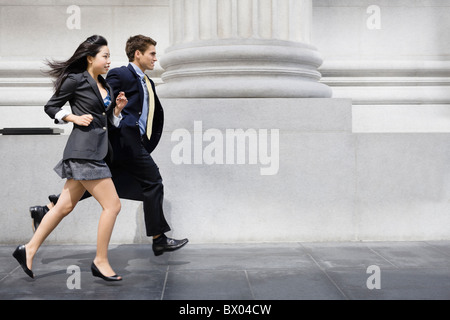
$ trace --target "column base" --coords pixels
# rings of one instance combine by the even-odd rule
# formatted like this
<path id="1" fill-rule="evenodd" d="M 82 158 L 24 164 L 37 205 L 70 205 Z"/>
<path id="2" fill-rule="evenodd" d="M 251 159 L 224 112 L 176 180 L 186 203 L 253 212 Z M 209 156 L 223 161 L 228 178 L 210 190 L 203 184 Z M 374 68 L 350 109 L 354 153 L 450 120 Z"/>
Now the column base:
<path id="1" fill-rule="evenodd" d="M 169 48 L 161 61 L 161 65 L 165 70 L 162 76 L 163 84 L 158 87 L 158 95 L 163 98 L 330 98 L 332 94 L 331 88 L 319 82 L 321 75 L 318 69 L 323 62 L 316 48 L 306 44 L 286 41 L 253 39 L 239 40 L 230 39 L 193 42 Z"/>

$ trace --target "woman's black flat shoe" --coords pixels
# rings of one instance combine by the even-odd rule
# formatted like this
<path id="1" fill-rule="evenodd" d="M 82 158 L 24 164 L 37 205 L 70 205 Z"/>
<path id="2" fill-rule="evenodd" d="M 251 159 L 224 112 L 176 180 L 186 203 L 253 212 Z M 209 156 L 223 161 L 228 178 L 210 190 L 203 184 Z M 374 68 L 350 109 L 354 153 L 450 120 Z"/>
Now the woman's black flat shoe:
<path id="1" fill-rule="evenodd" d="M 121 281 L 122 279 L 120 276 L 116 275 L 115 275 L 108 277 L 103 275 L 99 270 L 94 263 L 93 261 L 91 267 L 92 274 L 94 277 L 98 277 L 103 279 L 103 280 L 112 282 L 113 281 Z"/>
<path id="2" fill-rule="evenodd" d="M 27 267 L 26 260 L 26 252 L 25 245 L 21 245 L 17 247 L 13 254 L 13 256 L 19 263 L 25 272 L 29 277 L 34 278 L 34 275 L 32 271 Z"/>

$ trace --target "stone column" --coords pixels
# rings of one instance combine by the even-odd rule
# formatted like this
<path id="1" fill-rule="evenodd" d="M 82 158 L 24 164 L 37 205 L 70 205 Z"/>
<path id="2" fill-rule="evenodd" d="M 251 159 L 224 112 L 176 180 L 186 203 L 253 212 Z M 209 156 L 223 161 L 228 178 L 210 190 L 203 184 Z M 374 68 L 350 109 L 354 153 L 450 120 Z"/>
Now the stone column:
<path id="1" fill-rule="evenodd" d="M 332 95 L 329 87 L 319 82 L 321 75 L 317 70 L 323 62 L 317 50 L 310 44 L 312 0 L 170 0 L 171 18 L 171 44 L 160 61 L 165 71 L 162 76 L 163 84 L 158 87 L 159 97 L 167 98 L 328 98 Z"/>

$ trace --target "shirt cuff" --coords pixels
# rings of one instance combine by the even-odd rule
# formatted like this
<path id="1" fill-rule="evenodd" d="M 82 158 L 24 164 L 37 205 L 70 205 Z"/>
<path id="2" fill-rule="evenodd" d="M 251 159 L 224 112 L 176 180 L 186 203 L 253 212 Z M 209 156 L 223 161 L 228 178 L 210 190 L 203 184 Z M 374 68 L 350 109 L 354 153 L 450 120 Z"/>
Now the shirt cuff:
<path id="1" fill-rule="evenodd" d="M 62 110 L 57 113 L 56 112 L 55 119 L 55 123 L 58 124 L 66 124 L 69 122 L 64 121 L 63 118 L 71 114 L 69 111 L 65 110 Z"/>
<path id="2" fill-rule="evenodd" d="M 115 116 L 114 111 L 111 115 L 111 116 L 110 120 L 111 119 L 113 124 L 115 127 L 119 127 L 120 123 L 122 119 L 123 118 L 121 113 L 120 112 L 119 116 Z"/>

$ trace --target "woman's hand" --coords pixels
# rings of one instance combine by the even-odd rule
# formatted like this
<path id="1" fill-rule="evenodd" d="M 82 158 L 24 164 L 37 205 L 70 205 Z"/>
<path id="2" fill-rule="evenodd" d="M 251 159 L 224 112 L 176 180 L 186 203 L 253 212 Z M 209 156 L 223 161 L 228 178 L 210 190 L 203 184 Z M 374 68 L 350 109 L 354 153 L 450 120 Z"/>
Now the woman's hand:
<path id="1" fill-rule="evenodd" d="M 79 116 L 72 114 L 68 115 L 62 120 L 69 122 L 72 122 L 80 126 L 89 126 L 90 124 L 93 120 L 93 116 L 90 114 L 83 115 Z"/>
<path id="2" fill-rule="evenodd" d="M 116 107 L 114 108 L 114 112 L 115 116 L 119 116 L 119 115 L 125 106 L 127 105 L 128 101 L 126 97 L 124 92 L 120 92 L 116 99 Z"/>

